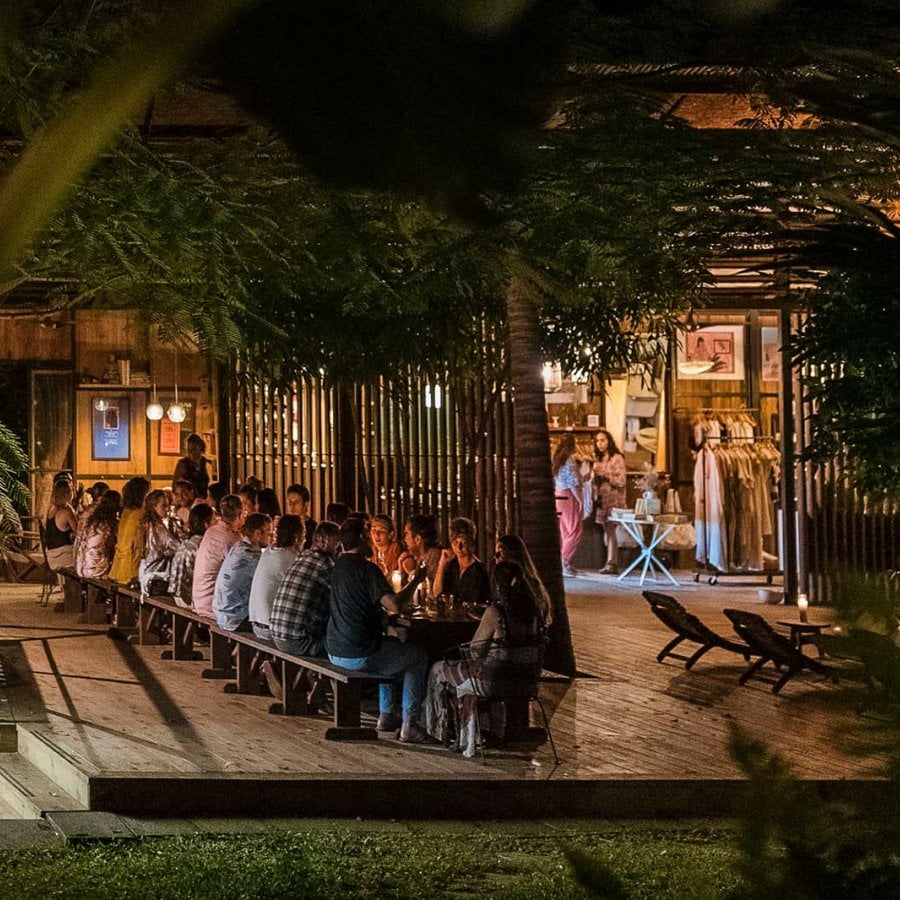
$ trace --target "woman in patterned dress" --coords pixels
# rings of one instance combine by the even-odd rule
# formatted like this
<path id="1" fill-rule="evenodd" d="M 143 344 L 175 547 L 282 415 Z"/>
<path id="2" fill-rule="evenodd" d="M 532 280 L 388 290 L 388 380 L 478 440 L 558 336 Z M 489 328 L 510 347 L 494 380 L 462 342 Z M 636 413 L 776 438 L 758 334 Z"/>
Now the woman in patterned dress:
<path id="1" fill-rule="evenodd" d="M 600 570 L 600 574 L 616 574 L 618 570 L 616 561 L 618 548 L 616 534 L 617 524 L 609 520 L 613 508 L 624 508 L 626 501 L 626 489 L 627 475 L 624 457 L 618 449 L 610 432 L 601 428 L 595 435 L 595 461 L 593 465 L 593 493 L 595 501 L 595 522 L 603 528 L 605 535 L 607 552 L 605 566 Z"/>
<path id="2" fill-rule="evenodd" d="M 95 505 L 86 519 L 82 533 L 77 543 L 75 566 L 79 576 L 89 578 L 106 578 L 111 568 L 116 545 L 118 520 L 120 510 L 121 496 L 117 491 L 107 490 Z"/>
<path id="3" fill-rule="evenodd" d="M 448 734 L 448 702 L 457 726 L 455 748 L 468 758 L 476 753 L 476 717 L 479 696 L 526 696 L 532 687 L 543 656 L 543 634 L 540 603 L 518 563 L 503 560 L 494 567 L 493 574 L 497 600 L 487 608 L 472 641 L 460 648 L 465 658 L 434 663 L 430 672 L 424 709 L 428 734 L 440 741 L 446 741 Z"/>

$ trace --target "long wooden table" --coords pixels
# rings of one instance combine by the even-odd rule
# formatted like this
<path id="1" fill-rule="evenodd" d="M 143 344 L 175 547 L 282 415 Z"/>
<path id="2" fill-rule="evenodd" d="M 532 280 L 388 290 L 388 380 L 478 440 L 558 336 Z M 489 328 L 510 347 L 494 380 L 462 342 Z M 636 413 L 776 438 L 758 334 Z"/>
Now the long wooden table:
<path id="1" fill-rule="evenodd" d="M 405 640 L 423 647 L 428 655 L 429 663 L 444 659 L 446 653 L 453 648 L 472 639 L 478 627 L 478 620 L 461 616 L 419 616 L 410 615 L 399 618 L 398 629 L 405 630 Z"/>

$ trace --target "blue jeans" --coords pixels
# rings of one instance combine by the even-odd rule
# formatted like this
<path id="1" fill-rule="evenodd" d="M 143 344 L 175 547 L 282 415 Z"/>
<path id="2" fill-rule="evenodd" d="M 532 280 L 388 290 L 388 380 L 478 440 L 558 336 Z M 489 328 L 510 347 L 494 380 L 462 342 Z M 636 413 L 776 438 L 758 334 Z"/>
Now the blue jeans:
<path id="1" fill-rule="evenodd" d="M 252 631 L 256 637 L 266 640 L 272 640 L 271 632 L 268 626 L 251 621 Z"/>
<path id="2" fill-rule="evenodd" d="M 416 645 L 402 642 L 397 637 L 385 637 L 379 650 L 365 658 L 344 658 L 328 655 L 332 663 L 350 670 L 362 670 L 399 679 L 402 675 L 402 716 L 404 722 L 410 722 L 418 717 L 424 697 L 428 665 L 425 650 Z M 379 685 L 379 709 L 382 714 L 396 713 L 396 682 Z"/>

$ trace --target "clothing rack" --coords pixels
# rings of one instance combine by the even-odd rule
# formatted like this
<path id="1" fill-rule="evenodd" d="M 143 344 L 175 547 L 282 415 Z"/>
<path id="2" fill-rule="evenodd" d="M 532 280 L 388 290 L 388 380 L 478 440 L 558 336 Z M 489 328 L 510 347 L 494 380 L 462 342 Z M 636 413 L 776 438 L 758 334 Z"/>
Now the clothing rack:
<path id="1" fill-rule="evenodd" d="M 682 406 L 673 408 L 673 414 L 694 413 L 714 413 L 733 414 L 745 412 L 759 412 L 759 408 L 742 406 L 740 407 L 686 407 Z"/>
<path id="2" fill-rule="evenodd" d="M 709 585 L 716 585 L 720 577 L 757 576 L 765 577 L 767 585 L 771 585 L 775 575 L 783 575 L 783 571 L 751 570 L 746 569 L 736 570 L 720 570 L 709 562 L 710 552 L 710 523 L 706 506 L 708 492 L 707 467 L 707 453 L 702 453 L 701 462 L 704 487 L 702 501 L 698 500 L 695 493 L 695 503 L 702 502 L 705 561 L 700 565 L 699 560 L 694 571 L 694 582 L 698 584 L 701 576 L 705 576 Z M 682 408 L 673 411 L 677 416 L 678 412 L 725 414 L 757 412 L 755 408 L 742 407 L 734 409 L 722 408 Z M 748 436 L 734 437 L 729 435 L 717 439 L 721 444 L 736 443 L 775 443 L 769 435 L 764 437 Z"/>

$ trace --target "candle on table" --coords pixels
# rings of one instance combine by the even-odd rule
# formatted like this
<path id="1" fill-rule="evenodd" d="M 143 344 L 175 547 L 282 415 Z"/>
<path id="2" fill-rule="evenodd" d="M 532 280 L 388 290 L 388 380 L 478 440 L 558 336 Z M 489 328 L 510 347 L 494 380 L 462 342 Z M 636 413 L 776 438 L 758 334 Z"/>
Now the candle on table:
<path id="1" fill-rule="evenodd" d="M 799 612 L 800 622 L 808 622 L 808 609 L 809 603 L 808 596 L 804 593 L 800 593 L 797 598 L 797 604 Z"/>

